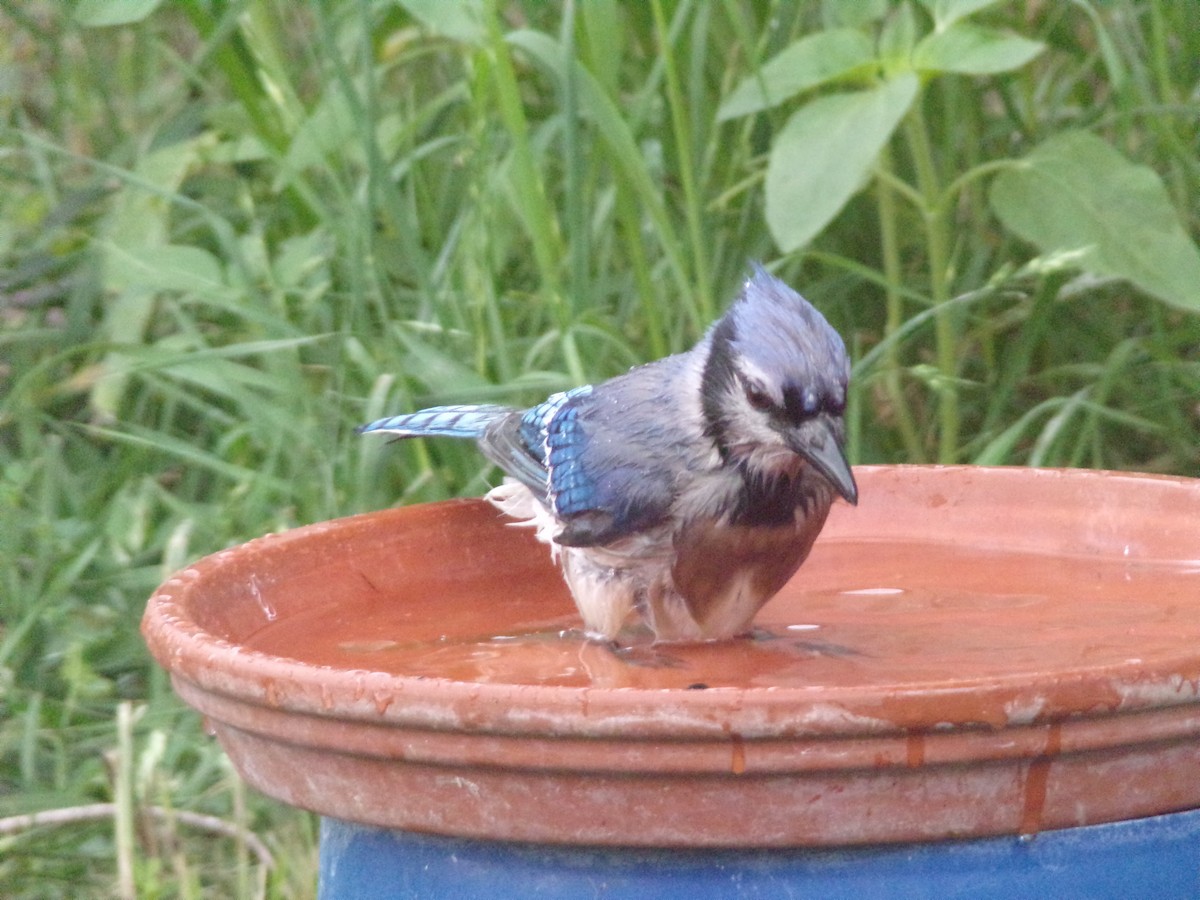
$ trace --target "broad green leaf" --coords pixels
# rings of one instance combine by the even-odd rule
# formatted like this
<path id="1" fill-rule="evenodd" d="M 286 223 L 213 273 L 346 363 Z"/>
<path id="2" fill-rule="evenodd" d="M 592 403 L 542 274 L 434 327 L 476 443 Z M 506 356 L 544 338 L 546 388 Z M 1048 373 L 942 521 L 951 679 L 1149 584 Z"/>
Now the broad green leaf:
<path id="1" fill-rule="evenodd" d="M 125 183 L 113 202 L 113 208 L 96 241 L 103 261 L 102 287 L 113 297 L 106 307 L 99 331 L 102 339 L 117 343 L 141 343 L 154 312 L 156 300 L 155 288 L 148 282 L 141 267 L 133 259 L 151 257 L 168 241 L 170 202 L 198 158 L 202 140 L 195 139 L 165 145 L 143 156 L 134 170 L 126 175 Z M 117 416 L 128 380 L 124 373 L 128 363 L 122 353 L 114 351 L 106 354 L 102 367 L 111 375 L 96 382 L 89 397 L 92 407 L 103 420 Z"/>
<path id="2" fill-rule="evenodd" d="M 1045 44 L 1019 36 L 960 22 L 944 30 L 931 33 L 920 42 L 913 54 L 913 64 L 917 69 L 973 75 L 986 75 L 1015 70 L 1026 64 L 1045 49 Z"/>
<path id="3" fill-rule="evenodd" d="M 294 290 L 299 288 L 315 274 L 320 273 L 322 283 L 328 278 L 328 261 L 335 254 L 331 246 L 334 240 L 327 230 L 319 228 L 305 234 L 300 234 L 284 239 L 271 265 L 271 270 L 275 284 L 282 289 Z"/>
<path id="4" fill-rule="evenodd" d="M 142 341 L 155 307 L 155 294 L 152 289 L 127 287 L 107 304 L 103 329 L 105 337 L 112 342 L 134 344 Z M 90 408 L 103 420 L 117 419 L 128 381 L 128 355 L 117 351 L 111 351 L 105 355 L 100 368 L 106 375 L 93 384 L 89 397 Z"/>
<path id="5" fill-rule="evenodd" d="M 108 305 L 103 328 L 106 338 L 116 343 L 136 345 L 142 341 L 153 313 L 158 290 L 174 290 L 209 293 L 224 289 L 221 265 L 214 256 L 201 248 L 185 245 L 143 246 L 128 248 L 108 242 L 105 247 L 106 284 L 118 293 Z M 118 417 L 130 373 L 130 356 L 115 350 L 105 355 L 102 365 L 106 375 L 93 386 L 90 399 L 93 409 L 104 421 Z"/>
<path id="6" fill-rule="evenodd" d="M 889 0 L 822 0 L 822 21 L 827 28 L 842 27 L 860 27 L 877 21 L 885 16 L 889 7 Z"/>
<path id="7" fill-rule="evenodd" d="M 870 90 L 822 97 L 804 106 L 792 116 L 773 144 L 766 174 L 766 219 L 774 240 L 785 253 L 805 245 L 826 226 L 868 179 L 879 152 L 910 107 L 918 91 L 918 78 L 907 72 Z"/>
<path id="8" fill-rule="evenodd" d="M 353 156 L 358 150 L 354 137 L 362 133 L 361 123 L 357 122 L 343 91 L 331 90 L 324 95 L 311 114 L 300 123 L 290 141 L 285 159 L 276 183 L 277 190 L 306 168 L 325 166 L 331 155 Z"/>
<path id="9" fill-rule="evenodd" d="M 1200 311 L 1200 250 L 1184 230 L 1158 175 L 1147 167 L 1134 164 L 1102 140 L 1087 132 L 1073 131 L 1053 137 L 1035 148 L 1017 167 L 999 174 L 990 190 L 990 203 L 1005 226 L 1046 253 L 1079 250 L 1080 268 L 1102 275 L 1123 278 L 1163 301 L 1191 311 Z"/>
<path id="10" fill-rule="evenodd" d="M 620 90 L 620 69 L 624 52 L 624 41 L 628 36 L 623 32 L 621 10 L 619 0 L 589 0 L 577 7 L 583 27 L 581 37 L 581 55 L 585 58 L 587 67 L 608 93 L 615 94 Z"/>
<path id="11" fill-rule="evenodd" d="M 801 92 L 842 77 L 873 62 L 873 50 L 870 40 L 860 31 L 848 29 L 839 29 L 813 34 L 797 41 L 763 64 L 758 72 L 742 81 L 718 109 L 718 121 L 744 116 L 779 104 Z"/>
<path id="12" fill-rule="evenodd" d="M 431 31 L 454 40 L 470 44 L 482 44 L 486 36 L 486 27 L 481 4 L 476 0 L 455 0 L 449 3 L 444 0 L 399 0 L 400 4 L 415 18 Z"/>
<path id="13" fill-rule="evenodd" d="M 88 27 L 102 27 L 129 24 L 142 21 L 157 9 L 163 0 L 80 0 L 74 11 L 74 19 L 81 25 Z"/>
<path id="14" fill-rule="evenodd" d="M 116 343 L 138 345 L 143 341 L 160 291 L 168 290 L 203 295 L 229 294 L 220 261 L 205 249 L 188 245 L 167 245 L 130 248 L 109 244 L 105 249 L 108 285 L 120 288 L 110 305 L 103 325 L 108 338 Z M 133 368 L 133 356 L 129 353 L 115 350 L 105 355 L 102 366 L 108 377 L 100 379 L 93 388 L 91 398 L 93 409 L 104 419 L 116 418 Z"/>
<path id="15" fill-rule="evenodd" d="M 885 22 L 879 36 L 878 45 L 878 55 L 888 68 L 894 68 L 899 64 L 899 71 L 907 70 L 914 47 L 918 30 L 913 8 L 910 3 L 903 3 L 895 9 Z"/>
<path id="16" fill-rule="evenodd" d="M 920 0 L 934 18 L 935 30 L 940 31 L 949 27 L 959 20 L 989 6 L 993 5 L 999 0 Z"/>
<path id="17" fill-rule="evenodd" d="M 202 137 L 164 145 L 148 153 L 137 161 L 136 167 L 124 179 L 104 229 L 105 234 L 114 244 L 126 247 L 151 246 L 166 242 L 169 228 L 169 212 L 172 200 L 188 173 L 198 162 L 203 144 Z M 105 285 L 111 289 L 119 286 Z"/>
<path id="18" fill-rule="evenodd" d="M 127 249 L 116 245 L 106 247 L 109 272 L 109 284 L 149 289 L 206 292 L 223 290 L 225 284 L 221 264 L 211 253 L 199 247 L 186 245 L 147 246 Z"/>

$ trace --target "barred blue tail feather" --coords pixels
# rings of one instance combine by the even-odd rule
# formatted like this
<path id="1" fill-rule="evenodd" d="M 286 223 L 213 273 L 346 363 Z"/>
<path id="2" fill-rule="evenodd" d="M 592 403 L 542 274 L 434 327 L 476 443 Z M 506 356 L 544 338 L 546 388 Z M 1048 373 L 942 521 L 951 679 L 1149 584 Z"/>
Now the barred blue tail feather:
<path id="1" fill-rule="evenodd" d="M 358 434 L 386 433 L 400 438 L 415 437 L 444 437 L 478 439 L 483 434 L 489 424 L 514 411 L 506 407 L 490 405 L 463 405 L 435 407 L 412 413 L 383 418 L 357 428 Z"/>
<path id="2" fill-rule="evenodd" d="M 756 613 L 802 565 L 835 499 L 857 502 L 857 487 L 845 455 L 844 415 L 850 366 L 843 341 L 816 309 L 784 283 L 756 266 L 728 311 L 691 350 L 638 367 L 605 382 L 558 393 L 524 411 L 501 406 L 444 406 L 378 420 L 359 431 L 407 437 L 469 437 L 508 477 L 487 496 L 502 511 L 532 525 L 558 561 L 589 634 L 604 641 L 616 638 L 629 614 L 635 610 L 661 641 L 723 640 L 747 632 Z"/>

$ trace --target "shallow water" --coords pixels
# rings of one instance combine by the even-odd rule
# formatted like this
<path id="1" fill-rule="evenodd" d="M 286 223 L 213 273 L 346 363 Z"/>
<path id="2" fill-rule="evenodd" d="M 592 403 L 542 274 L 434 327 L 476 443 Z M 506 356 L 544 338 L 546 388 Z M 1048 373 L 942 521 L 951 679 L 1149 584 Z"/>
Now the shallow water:
<path id="1" fill-rule="evenodd" d="M 483 683 L 656 688 L 920 686 L 924 690 L 974 679 L 1023 678 L 1053 671 L 1059 679 L 1078 671 L 1135 669 L 1144 662 L 1189 653 L 1200 638 L 1200 567 L 1194 562 L 1140 561 L 1108 556 L 1041 556 L 938 545 L 837 539 L 822 542 L 792 582 L 759 613 L 752 637 L 713 644 L 653 646 L 645 630 L 631 625 L 614 648 L 585 640 L 564 585 L 556 579 L 466 578 L 449 586 L 383 584 L 377 572 L 331 589 L 330 598 L 289 615 L 286 584 L 274 588 L 279 615 L 244 640 L 248 648 L 314 665 Z"/>

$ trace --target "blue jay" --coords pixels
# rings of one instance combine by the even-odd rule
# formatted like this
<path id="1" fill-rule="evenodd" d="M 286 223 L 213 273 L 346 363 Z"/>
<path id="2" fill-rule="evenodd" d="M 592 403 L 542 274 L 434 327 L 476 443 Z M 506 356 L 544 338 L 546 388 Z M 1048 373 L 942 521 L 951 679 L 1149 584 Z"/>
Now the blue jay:
<path id="1" fill-rule="evenodd" d="M 837 495 L 855 505 L 858 491 L 843 449 L 849 362 L 842 339 L 816 309 L 789 287 L 757 265 L 732 306 L 691 350 L 637 367 L 608 381 L 557 393 L 527 411 L 493 405 L 445 406 L 379 420 L 359 428 L 360 433 L 471 438 L 508 477 L 487 495 L 491 504 L 535 530 L 560 565 L 590 637 L 612 641 L 632 610 L 636 609 L 660 642 L 693 642 L 723 639 L 745 633 L 758 610 L 789 580 L 807 556 Z"/>

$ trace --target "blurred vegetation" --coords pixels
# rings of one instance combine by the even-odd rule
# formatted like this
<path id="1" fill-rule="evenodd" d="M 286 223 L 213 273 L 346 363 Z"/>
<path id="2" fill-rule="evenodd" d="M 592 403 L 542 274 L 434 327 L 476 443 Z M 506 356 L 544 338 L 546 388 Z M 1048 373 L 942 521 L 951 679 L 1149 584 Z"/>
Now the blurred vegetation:
<path id="1" fill-rule="evenodd" d="M 761 259 L 815 303 L 845 336 L 857 362 L 850 410 L 853 460 L 1083 466 L 1195 475 L 1200 461 L 1200 36 L 1190 4 L 1156 0 L 892 0 L 571 2 L 284 0 L 0 0 L 0 628 L 0 881 L 7 896 L 312 896 L 316 831 L 311 817 L 248 794 L 148 657 L 136 629 L 146 597 L 167 573 L 201 555 L 269 531 L 387 505 L 481 492 L 492 475 L 468 446 L 356 440 L 352 426 L 385 413 L 471 399 L 519 404 L 690 345 L 733 296 L 750 260 Z M 61 821 L 13 817 L 58 811 Z"/>

